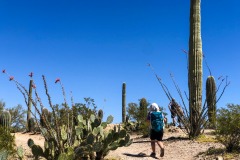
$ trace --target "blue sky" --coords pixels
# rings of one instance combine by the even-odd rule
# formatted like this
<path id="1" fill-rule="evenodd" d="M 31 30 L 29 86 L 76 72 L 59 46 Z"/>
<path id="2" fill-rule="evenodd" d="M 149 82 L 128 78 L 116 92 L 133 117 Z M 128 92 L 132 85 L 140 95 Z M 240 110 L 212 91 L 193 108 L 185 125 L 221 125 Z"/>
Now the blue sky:
<path id="1" fill-rule="evenodd" d="M 41 75 L 45 75 L 47 80 L 53 103 L 62 103 L 63 99 L 60 86 L 54 83 L 56 78 L 60 78 L 65 88 L 69 104 L 72 91 L 75 102 L 83 102 L 83 97 L 90 97 L 94 99 L 99 109 L 104 109 L 105 117 L 110 114 L 114 116 L 114 123 L 121 122 L 121 101 L 122 83 L 127 82 L 127 103 L 135 102 L 144 97 L 151 102 L 155 102 L 167 109 L 168 100 L 150 69 L 147 67 L 147 63 L 151 63 L 157 73 L 168 87 L 174 97 L 180 101 L 170 77 L 171 72 L 182 91 L 188 91 L 187 84 L 187 59 L 182 49 L 188 50 L 189 28 L 189 0 L 181 1 L 177 0 L 167 1 L 154 0 L 150 1 L 124 0 L 61 1 L 23 1 L 0 1 L 0 40 L 1 68 L 5 70 L 17 80 L 27 87 L 29 82 L 28 74 L 34 71 L 34 79 L 40 95 L 46 106 L 47 98 L 44 93 Z M 240 57 L 240 47 L 239 43 L 240 35 L 240 12 L 238 8 L 240 0 L 202 0 L 202 31 L 203 51 L 213 75 L 217 79 L 220 75 L 227 76 L 231 83 L 217 106 L 224 107 L 228 103 L 234 103 L 239 104 L 240 90 L 239 78 L 240 74 L 238 65 Z M 0 77 L 0 98 L 5 102 L 7 107 L 11 107 L 21 104 L 25 107 L 24 99 L 13 83 L 9 82 L 7 78 L 3 73 Z M 204 64 L 203 93 L 205 95 L 205 85 L 206 77 L 210 74 Z"/>

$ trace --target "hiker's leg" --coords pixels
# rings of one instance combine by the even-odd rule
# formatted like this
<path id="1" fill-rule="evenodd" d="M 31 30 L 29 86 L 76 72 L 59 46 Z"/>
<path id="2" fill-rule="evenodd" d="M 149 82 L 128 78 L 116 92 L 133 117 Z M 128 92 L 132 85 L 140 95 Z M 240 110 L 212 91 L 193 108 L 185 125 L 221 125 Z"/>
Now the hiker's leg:
<path id="1" fill-rule="evenodd" d="M 164 148 L 164 145 L 162 141 L 157 141 L 158 146 L 162 149 Z"/>
<path id="2" fill-rule="evenodd" d="M 155 140 L 151 140 L 151 144 L 152 152 L 155 153 L 156 153 L 155 146 Z"/>
<path id="3" fill-rule="evenodd" d="M 164 155 L 164 146 L 162 141 L 157 141 L 157 143 L 160 148 L 160 157 L 163 157 Z"/>
<path id="4" fill-rule="evenodd" d="M 151 143 L 152 153 L 150 155 L 151 157 L 155 157 L 156 156 L 155 145 L 156 133 L 152 130 L 151 129 L 150 135 Z"/>

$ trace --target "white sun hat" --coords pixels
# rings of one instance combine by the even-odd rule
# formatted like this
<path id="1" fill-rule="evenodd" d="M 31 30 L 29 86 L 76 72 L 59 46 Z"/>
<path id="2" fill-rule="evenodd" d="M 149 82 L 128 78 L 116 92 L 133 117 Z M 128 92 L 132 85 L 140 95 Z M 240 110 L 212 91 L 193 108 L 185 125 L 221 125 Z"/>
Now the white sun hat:
<path id="1" fill-rule="evenodd" d="M 150 106 L 150 111 L 158 111 L 159 109 L 158 104 L 156 103 L 152 103 Z"/>

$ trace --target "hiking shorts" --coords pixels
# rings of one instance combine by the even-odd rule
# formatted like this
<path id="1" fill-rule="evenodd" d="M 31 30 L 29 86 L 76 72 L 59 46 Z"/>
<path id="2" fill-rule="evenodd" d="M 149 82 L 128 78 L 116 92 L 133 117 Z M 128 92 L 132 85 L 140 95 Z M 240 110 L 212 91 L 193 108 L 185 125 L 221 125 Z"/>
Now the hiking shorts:
<path id="1" fill-rule="evenodd" d="M 151 128 L 150 135 L 150 139 L 153 140 L 162 141 L 163 135 L 163 130 L 162 130 L 158 132 L 157 132 L 152 129 Z"/>

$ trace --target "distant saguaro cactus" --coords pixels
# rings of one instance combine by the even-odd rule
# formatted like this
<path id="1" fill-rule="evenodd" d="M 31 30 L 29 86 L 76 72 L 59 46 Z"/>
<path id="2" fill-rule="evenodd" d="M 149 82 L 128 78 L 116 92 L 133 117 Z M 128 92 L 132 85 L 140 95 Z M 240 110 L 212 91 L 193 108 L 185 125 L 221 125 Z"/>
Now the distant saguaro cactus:
<path id="1" fill-rule="evenodd" d="M 34 118 L 31 117 L 28 121 L 28 130 L 29 132 L 33 132 L 35 128 L 35 123 Z"/>
<path id="2" fill-rule="evenodd" d="M 4 110 L 0 115 L 0 125 L 7 131 L 11 130 L 10 129 L 11 123 L 11 115 L 9 111 Z"/>
<path id="3" fill-rule="evenodd" d="M 46 127 L 47 124 L 45 123 L 50 123 L 51 118 L 51 114 L 48 110 L 47 108 L 43 108 L 42 110 L 42 114 L 40 118 L 40 124 L 42 127 Z"/>
<path id="4" fill-rule="evenodd" d="M 28 104 L 27 117 L 27 123 L 30 124 L 31 124 L 31 120 L 32 122 L 31 118 L 31 114 L 32 100 L 32 92 L 33 80 L 30 80 L 29 87 L 29 94 L 28 101 L 27 106 Z M 30 126 L 28 126 L 28 131 L 30 131 Z"/>
<path id="5" fill-rule="evenodd" d="M 125 123 L 126 121 L 126 85 L 125 81 L 122 85 L 122 123 Z"/>
<path id="6" fill-rule="evenodd" d="M 211 127 L 215 128 L 216 124 L 215 125 L 216 121 L 216 85 L 215 80 L 213 76 L 208 76 L 206 83 L 206 97 L 208 109 L 208 117 Z"/>
<path id="7" fill-rule="evenodd" d="M 143 122 L 146 120 L 147 114 L 147 109 L 148 103 L 146 99 L 147 98 L 141 98 L 140 101 L 139 107 L 140 111 L 141 119 Z"/>

